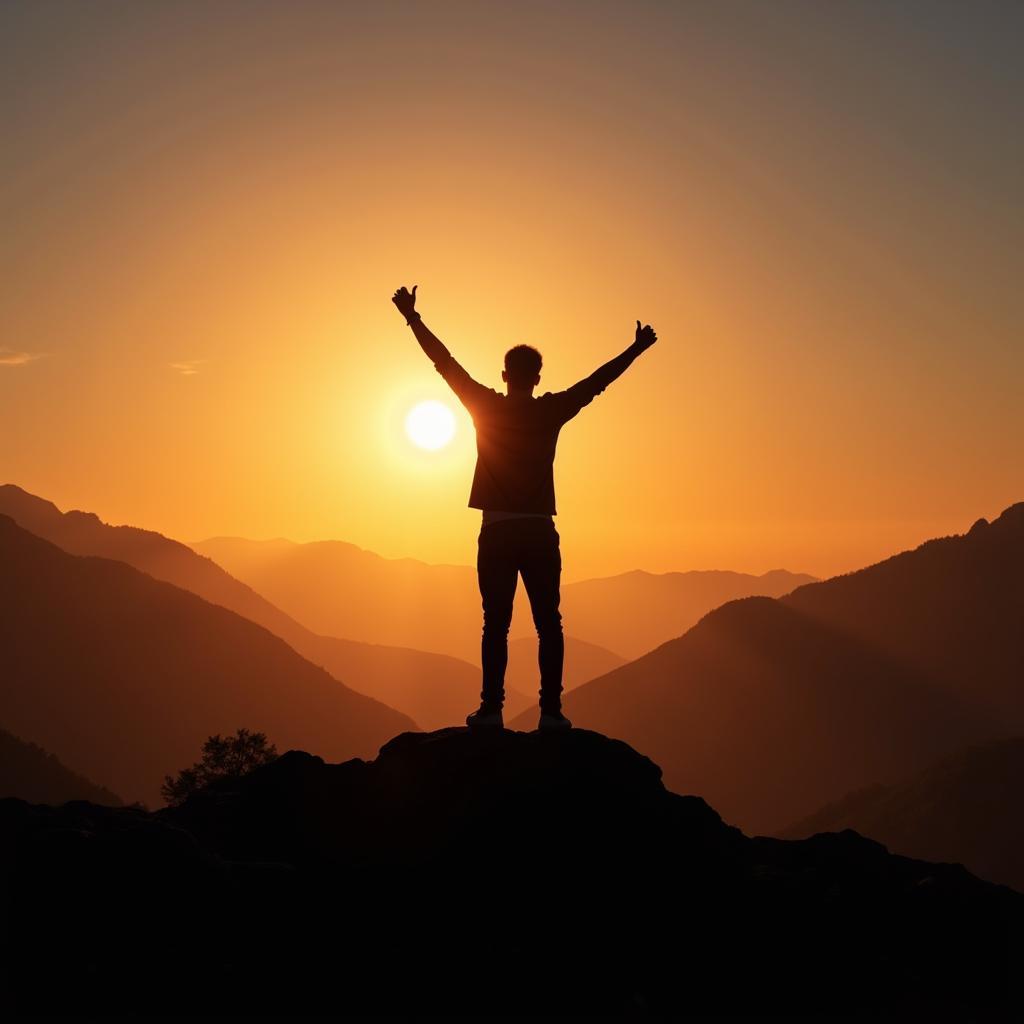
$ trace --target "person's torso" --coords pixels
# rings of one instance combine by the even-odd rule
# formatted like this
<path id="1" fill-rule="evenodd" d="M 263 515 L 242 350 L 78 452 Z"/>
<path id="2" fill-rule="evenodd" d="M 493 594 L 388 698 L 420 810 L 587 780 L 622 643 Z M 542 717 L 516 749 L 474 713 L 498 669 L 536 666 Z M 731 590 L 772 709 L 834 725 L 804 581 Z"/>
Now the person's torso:
<path id="1" fill-rule="evenodd" d="M 548 396 L 502 395 L 495 393 L 495 400 L 476 410 L 474 417 L 478 457 L 470 500 L 471 507 L 510 513 L 536 513 L 551 514 L 555 513 L 553 467 L 560 425 Z"/>

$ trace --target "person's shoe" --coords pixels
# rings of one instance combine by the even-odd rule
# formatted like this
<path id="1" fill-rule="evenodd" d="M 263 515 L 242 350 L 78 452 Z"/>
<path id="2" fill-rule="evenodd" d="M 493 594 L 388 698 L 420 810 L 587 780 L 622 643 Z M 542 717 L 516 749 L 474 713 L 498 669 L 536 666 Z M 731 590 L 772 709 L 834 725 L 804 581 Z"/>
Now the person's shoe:
<path id="1" fill-rule="evenodd" d="M 542 712 L 539 720 L 538 729 L 542 731 L 566 731 L 572 729 L 572 722 L 560 712 Z"/>
<path id="2" fill-rule="evenodd" d="M 481 708 L 469 715 L 466 720 L 467 726 L 471 728 L 478 728 L 482 727 L 503 729 L 503 715 L 501 709 L 493 710 L 481 706 Z"/>

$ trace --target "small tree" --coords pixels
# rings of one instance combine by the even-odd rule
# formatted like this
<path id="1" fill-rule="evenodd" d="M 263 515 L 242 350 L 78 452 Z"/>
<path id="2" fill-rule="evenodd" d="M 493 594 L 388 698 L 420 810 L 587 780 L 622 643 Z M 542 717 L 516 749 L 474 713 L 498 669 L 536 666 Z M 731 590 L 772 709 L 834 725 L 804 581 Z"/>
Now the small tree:
<path id="1" fill-rule="evenodd" d="M 170 806 L 180 805 L 192 794 L 203 789 L 217 779 L 240 778 L 255 768 L 273 761 L 277 756 L 276 746 L 268 743 L 265 733 L 239 729 L 234 736 L 222 737 L 218 734 L 208 737 L 202 747 L 202 758 L 191 767 L 182 770 L 175 779 L 167 775 L 161 788 L 161 794 Z"/>

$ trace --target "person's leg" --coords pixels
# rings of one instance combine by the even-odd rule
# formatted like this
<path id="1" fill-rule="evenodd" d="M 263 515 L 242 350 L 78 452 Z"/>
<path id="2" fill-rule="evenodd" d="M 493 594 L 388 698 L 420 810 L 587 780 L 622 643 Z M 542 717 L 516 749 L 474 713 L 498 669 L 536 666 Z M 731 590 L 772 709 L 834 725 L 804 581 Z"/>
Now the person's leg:
<path id="1" fill-rule="evenodd" d="M 503 523 L 496 523 L 481 529 L 478 541 L 478 579 L 483 611 L 483 627 L 481 645 L 482 683 L 481 702 L 489 710 L 501 710 L 504 700 L 504 681 L 508 655 L 507 640 L 511 619 L 518 572 L 514 547 L 507 542 Z"/>
<path id="2" fill-rule="evenodd" d="M 539 643 L 538 659 L 541 677 L 540 694 L 540 707 L 542 712 L 558 715 L 561 709 L 561 703 L 564 644 L 561 616 L 559 609 L 561 562 L 558 532 L 550 520 L 531 521 L 531 539 L 524 547 L 520 563 L 523 580 L 528 594 Z"/>

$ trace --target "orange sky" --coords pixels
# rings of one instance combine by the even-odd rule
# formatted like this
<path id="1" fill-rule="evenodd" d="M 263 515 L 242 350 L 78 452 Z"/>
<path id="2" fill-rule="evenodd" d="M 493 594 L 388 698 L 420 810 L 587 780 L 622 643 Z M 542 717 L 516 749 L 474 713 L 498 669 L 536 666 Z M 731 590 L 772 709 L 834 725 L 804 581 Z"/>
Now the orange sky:
<path id="1" fill-rule="evenodd" d="M 479 514 L 466 508 L 473 458 L 470 420 L 459 408 L 456 441 L 440 454 L 416 451 L 399 431 L 414 400 L 449 396 L 388 299 L 398 285 L 418 283 L 423 318 L 479 380 L 500 388 L 500 355 L 518 341 L 537 345 L 546 357 L 541 390 L 564 388 L 628 345 L 637 317 L 657 328 L 660 342 L 562 432 L 556 474 L 566 579 L 639 568 L 846 571 L 1021 501 L 1021 214 L 1020 7 L 808 4 L 105 4 L 5 4 L 0 19 L 4 166 L 0 354 L 0 477 L 58 502 L 191 540 L 217 534 L 346 539 L 386 555 L 472 563 Z"/>

